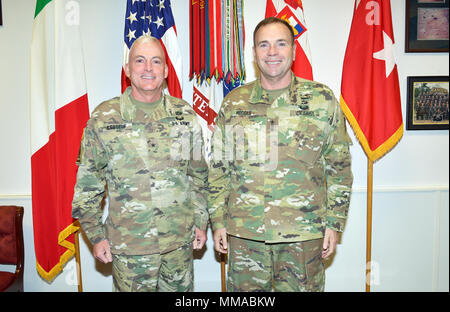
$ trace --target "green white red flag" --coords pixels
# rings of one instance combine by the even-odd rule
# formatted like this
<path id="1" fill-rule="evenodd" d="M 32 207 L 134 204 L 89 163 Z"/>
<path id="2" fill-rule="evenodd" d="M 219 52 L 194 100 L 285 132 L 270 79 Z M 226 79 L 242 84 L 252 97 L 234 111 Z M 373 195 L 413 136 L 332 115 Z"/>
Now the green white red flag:
<path id="1" fill-rule="evenodd" d="M 89 111 L 81 41 L 79 29 L 80 11 L 79 2 L 66 0 L 37 0 L 33 28 L 31 47 L 31 88 L 30 92 L 31 138 L 31 151 L 33 226 L 37 270 L 43 279 L 50 281 L 62 271 L 62 267 L 75 253 L 72 234 L 79 228 L 74 225 L 71 215 L 71 206 L 77 170 L 76 162 L 83 130 L 89 117 Z"/>
<path id="2" fill-rule="evenodd" d="M 390 0 L 356 0 L 353 18 L 344 61 L 341 88 L 341 106 L 356 135 L 369 159 L 373 161 L 377 160 L 394 147 L 401 138 L 403 133 L 403 127 L 398 72 L 394 57 L 394 34 L 392 24 Z"/>

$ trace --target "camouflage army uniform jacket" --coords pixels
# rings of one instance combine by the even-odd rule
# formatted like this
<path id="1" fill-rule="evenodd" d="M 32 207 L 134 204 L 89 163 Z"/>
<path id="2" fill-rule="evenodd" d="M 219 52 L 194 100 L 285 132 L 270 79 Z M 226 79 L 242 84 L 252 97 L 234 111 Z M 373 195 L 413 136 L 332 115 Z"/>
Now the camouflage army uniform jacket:
<path id="1" fill-rule="evenodd" d="M 79 220 L 86 234 L 93 244 L 108 238 L 112 254 L 141 255 L 168 252 L 193 241 L 195 225 L 205 231 L 208 221 L 208 216 L 206 208 L 207 166 L 203 158 L 197 153 L 202 144 L 201 129 L 194 111 L 185 101 L 164 94 L 162 101 L 149 116 L 135 106 L 130 99 L 130 87 L 121 96 L 102 103 L 94 111 L 86 126 L 80 150 L 79 166 L 74 194 L 72 215 Z M 105 191 L 109 202 L 107 219 L 103 226 L 101 204 Z M 190 153 L 197 150 L 196 156 Z"/>
<path id="2" fill-rule="evenodd" d="M 230 235 L 272 243 L 302 241 L 324 237 L 325 227 L 342 232 L 348 211 L 353 177 L 351 170 L 351 156 L 349 152 L 350 139 L 346 131 L 345 120 L 339 105 L 331 90 L 323 84 L 298 78 L 293 75 L 291 85 L 271 102 L 266 91 L 261 88 L 260 79 L 231 91 L 225 98 L 217 120 L 212 143 L 212 159 L 210 164 L 208 206 L 213 229 L 219 229 L 225 227 Z"/>

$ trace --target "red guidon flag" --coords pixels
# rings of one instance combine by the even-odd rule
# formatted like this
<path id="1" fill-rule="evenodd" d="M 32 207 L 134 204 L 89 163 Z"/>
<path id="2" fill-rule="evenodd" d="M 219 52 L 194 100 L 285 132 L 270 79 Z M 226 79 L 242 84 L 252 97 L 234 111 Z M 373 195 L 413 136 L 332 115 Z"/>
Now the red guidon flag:
<path id="1" fill-rule="evenodd" d="M 294 74 L 299 77 L 311 80 L 313 79 L 311 56 L 308 37 L 308 33 L 307 29 L 301 0 L 267 0 L 265 18 L 273 16 L 286 20 L 292 27 L 294 31 L 296 50 L 295 59 L 291 68 Z"/>
<path id="2" fill-rule="evenodd" d="M 369 159 L 374 161 L 381 157 L 393 147 L 402 138 L 403 128 L 399 83 L 397 68 L 394 57 L 394 36 L 391 17 L 390 0 L 356 0 L 353 18 L 344 61 L 341 88 L 340 104 L 346 116 Z"/>
<path id="3" fill-rule="evenodd" d="M 76 162 L 83 130 L 89 117 L 89 113 L 81 40 L 79 30 L 80 10 L 78 1 L 60 0 L 37 0 L 36 6 L 31 45 L 31 97 L 30 101 L 31 127 L 31 145 L 32 197 L 34 241 L 38 273 L 49 282 L 62 270 L 62 266 L 74 255 L 73 233 L 79 228 L 73 225 L 71 206 L 77 170 Z"/>

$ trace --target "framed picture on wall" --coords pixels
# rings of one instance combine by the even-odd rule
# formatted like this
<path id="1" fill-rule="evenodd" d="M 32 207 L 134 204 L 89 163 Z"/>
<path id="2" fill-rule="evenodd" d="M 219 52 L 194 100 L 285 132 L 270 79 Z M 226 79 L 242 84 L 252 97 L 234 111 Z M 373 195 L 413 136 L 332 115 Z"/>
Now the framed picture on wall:
<path id="1" fill-rule="evenodd" d="M 406 25 L 405 48 L 406 52 L 449 52 L 449 0 L 406 0 Z"/>
<path id="2" fill-rule="evenodd" d="M 409 76 L 407 79 L 407 88 L 408 92 L 407 101 L 407 130 L 441 130 L 449 129 L 449 76 Z"/>
<path id="3" fill-rule="evenodd" d="M 4 25 L 3 24 L 2 17 L 2 7 L 1 0 L 0 1 L 0 26 Z"/>

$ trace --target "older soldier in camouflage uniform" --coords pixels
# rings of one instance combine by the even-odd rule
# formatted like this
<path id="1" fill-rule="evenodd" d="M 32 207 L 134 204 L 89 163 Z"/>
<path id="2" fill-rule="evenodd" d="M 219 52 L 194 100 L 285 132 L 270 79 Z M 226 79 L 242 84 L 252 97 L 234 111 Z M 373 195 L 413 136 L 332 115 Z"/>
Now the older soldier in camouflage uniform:
<path id="1" fill-rule="evenodd" d="M 295 77 L 290 69 L 295 55 L 294 34 L 289 24 L 277 18 L 269 18 L 259 23 L 254 32 L 254 56 L 261 73 L 259 79 L 232 91 L 224 100 L 217 122 L 217 127 L 213 136 L 213 152 L 209 174 L 209 210 L 214 232 L 215 250 L 224 253 L 229 252 L 228 291 L 324 291 L 324 269 L 322 260 L 334 252 L 337 240 L 337 232 L 343 230 L 349 205 L 353 177 L 351 171 L 350 140 L 347 134 L 343 115 L 332 91 L 323 84 Z"/>
<path id="2" fill-rule="evenodd" d="M 207 166 L 201 155 L 201 128 L 191 107 L 183 100 L 162 94 L 163 87 L 168 71 L 162 47 L 156 38 L 142 37 L 135 41 L 130 51 L 129 62 L 124 69 L 132 84 L 121 96 L 102 103 L 94 110 L 85 130 L 80 152 L 79 167 L 73 202 L 73 217 L 78 218 L 87 236 L 94 245 L 93 252 L 95 257 L 105 263 L 113 261 L 113 286 L 115 291 L 191 291 L 193 287 L 193 248 L 200 249 L 205 244 L 208 219 L 206 207 Z M 106 193 L 109 201 L 109 213 L 106 223 L 102 225 L 101 201 Z"/>

